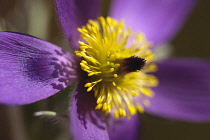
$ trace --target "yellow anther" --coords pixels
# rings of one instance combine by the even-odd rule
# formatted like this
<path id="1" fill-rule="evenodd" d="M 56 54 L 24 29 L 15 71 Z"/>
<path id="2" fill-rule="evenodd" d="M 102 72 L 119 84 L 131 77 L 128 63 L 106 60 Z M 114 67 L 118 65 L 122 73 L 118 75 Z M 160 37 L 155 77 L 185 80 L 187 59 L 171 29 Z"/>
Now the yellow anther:
<path id="1" fill-rule="evenodd" d="M 83 43 L 85 42 L 79 41 L 77 42 L 81 45 L 80 48 L 80 50 L 82 46 L 86 46 L 88 44 Z"/>
<path id="2" fill-rule="evenodd" d="M 137 108 L 137 110 L 141 113 L 145 112 L 144 111 L 144 108 L 140 105 L 138 103 Z"/>
<path id="3" fill-rule="evenodd" d="M 86 65 L 88 65 L 87 61 L 83 60 L 80 62 Z"/>
<path id="4" fill-rule="evenodd" d="M 83 57 L 83 54 L 81 52 L 77 51 L 75 51 L 75 54 L 80 57 Z"/>
<path id="5" fill-rule="evenodd" d="M 129 93 L 133 96 L 139 96 L 139 93 L 135 92 L 136 91 L 132 91 Z"/>
<path id="6" fill-rule="evenodd" d="M 153 64 L 152 64 L 150 65 L 149 65 L 147 70 L 149 71 L 147 72 L 156 72 L 158 68 L 157 69 L 157 65 Z"/>
<path id="7" fill-rule="evenodd" d="M 92 86 L 92 83 L 86 83 L 84 87 L 88 87 Z"/>
<path id="8" fill-rule="evenodd" d="M 97 104 L 102 103 L 102 99 L 100 98 L 97 99 Z"/>
<path id="9" fill-rule="evenodd" d="M 86 33 L 84 31 L 84 29 L 78 28 L 77 30 L 82 33 Z M 86 31 L 87 33 L 87 30 Z"/>
<path id="10" fill-rule="evenodd" d="M 116 109 L 116 111 L 114 111 L 114 115 L 115 119 L 119 119 L 120 115 L 119 117 L 119 113 Z"/>
<path id="11" fill-rule="evenodd" d="M 122 117 L 126 116 L 126 111 L 125 110 L 120 108 L 119 110 L 119 114 L 121 118 Z"/>
<path id="12" fill-rule="evenodd" d="M 116 86 L 118 90 L 122 90 L 122 88 L 118 86 Z"/>
<path id="13" fill-rule="evenodd" d="M 93 87 L 89 87 L 87 90 L 87 92 L 91 91 Z"/>
<path id="14" fill-rule="evenodd" d="M 114 70 L 114 68 L 110 68 L 110 72 L 113 72 Z"/>
<path id="15" fill-rule="evenodd" d="M 114 82 L 112 82 L 113 86 L 116 86 L 116 83 Z"/>
<path id="16" fill-rule="evenodd" d="M 80 63 L 82 70 L 86 71 L 90 69 L 88 66 L 82 63 Z"/>
<path id="17" fill-rule="evenodd" d="M 109 108 L 108 107 L 106 103 L 104 103 L 103 106 L 102 110 L 105 111 Z"/>
<path id="18" fill-rule="evenodd" d="M 98 104 L 103 102 L 105 98 L 104 95 L 99 97 L 98 96 L 97 103 Z"/>
<path id="19" fill-rule="evenodd" d="M 141 88 L 140 91 L 147 96 L 152 97 L 154 94 L 152 90 L 148 88 Z"/>
<path id="20" fill-rule="evenodd" d="M 104 104 L 99 104 L 101 103 L 97 104 L 98 105 L 94 108 L 97 109 L 101 109 L 103 105 Z"/>
<path id="21" fill-rule="evenodd" d="M 122 89 L 126 92 L 129 92 L 129 89 L 125 88 Z"/>
<path id="22" fill-rule="evenodd" d="M 88 45 L 84 46 L 80 46 L 80 49 L 83 50 L 90 48 L 90 46 L 86 46 Z"/>
<path id="23" fill-rule="evenodd" d="M 116 63 L 118 64 L 115 64 L 115 67 L 118 67 L 116 68 L 120 67 L 120 64 Z"/>
<path id="24" fill-rule="evenodd" d="M 137 109 L 133 106 L 129 105 L 131 106 L 128 106 L 128 109 L 131 114 L 132 115 L 136 114 Z"/>

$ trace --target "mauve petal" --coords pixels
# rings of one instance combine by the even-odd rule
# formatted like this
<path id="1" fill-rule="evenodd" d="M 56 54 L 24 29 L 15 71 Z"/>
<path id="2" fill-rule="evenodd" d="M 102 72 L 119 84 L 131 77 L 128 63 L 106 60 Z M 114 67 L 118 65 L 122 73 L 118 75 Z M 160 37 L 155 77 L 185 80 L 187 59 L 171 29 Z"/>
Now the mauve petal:
<path id="1" fill-rule="evenodd" d="M 131 27 L 133 31 L 142 32 L 145 34 L 147 39 L 151 42 L 156 45 L 170 41 L 175 34 L 178 30 L 183 24 L 187 16 L 194 6 L 196 2 L 196 0 L 113 0 L 111 8 L 110 13 L 111 16 L 117 19 L 124 19 L 127 26 Z"/>
<path id="2" fill-rule="evenodd" d="M 86 24 L 89 19 L 96 19 L 99 15 L 100 6 L 101 0 L 59 0 L 55 0 L 57 11 L 60 21 L 61 25 L 66 36 L 70 43 L 70 45 L 74 50 L 78 48 L 78 41 L 80 37 L 80 33 L 77 30 L 78 27 L 82 27 L 81 26 Z"/>
<path id="3" fill-rule="evenodd" d="M 163 117 L 171 119 L 177 119 L 187 121 L 210 121 L 210 63 L 205 61 L 194 59 L 172 59 L 167 61 L 158 63 L 159 70 L 155 74 L 159 79 L 160 83 L 158 87 L 154 88 L 155 96 L 151 100 L 151 105 L 146 108 L 146 112 Z"/>
<path id="4" fill-rule="evenodd" d="M 73 57 L 68 53 L 64 51 L 60 48 L 54 45 L 47 42 L 31 36 L 23 34 L 18 33 L 6 32 L 0 32 L 0 103 L 4 104 L 13 105 L 19 105 L 31 103 L 48 97 L 56 93 L 70 84 L 75 80 L 75 71 L 71 68 L 75 67 Z"/>
<path id="5" fill-rule="evenodd" d="M 129 120 L 126 118 L 121 119 L 113 121 L 109 126 L 109 130 L 110 140 L 137 140 L 138 135 L 140 126 L 140 120 L 138 115 L 134 115 L 136 116 L 132 116 L 130 120 Z"/>
<path id="6" fill-rule="evenodd" d="M 93 93 L 89 92 L 87 93 L 85 87 L 84 89 L 84 84 L 80 83 L 76 91 L 75 92 L 75 96 L 73 99 L 70 110 L 70 121 L 71 131 L 74 138 L 74 140 L 109 140 L 108 133 L 106 126 L 106 122 L 105 117 L 103 113 L 99 111 L 96 111 L 94 108 L 96 104 L 96 101 L 93 95 Z"/>

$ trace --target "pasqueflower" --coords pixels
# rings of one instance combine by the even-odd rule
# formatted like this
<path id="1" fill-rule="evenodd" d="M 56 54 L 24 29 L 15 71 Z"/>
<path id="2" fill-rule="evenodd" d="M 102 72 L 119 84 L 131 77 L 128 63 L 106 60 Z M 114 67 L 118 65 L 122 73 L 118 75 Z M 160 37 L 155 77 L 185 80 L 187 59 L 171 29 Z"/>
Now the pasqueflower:
<path id="1" fill-rule="evenodd" d="M 50 43 L 34 37 L 25 34 L 9 32 L 0 32 L 0 103 L 10 105 L 20 105 L 32 103 L 50 96 L 56 93 L 74 82 L 79 83 L 71 103 L 70 112 L 70 124 L 72 132 L 74 138 L 79 140 L 100 139 L 98 140 L 117 139 L 135 139 L 137 132 L 138 121 L 135 115 L 138 112 L 146 111 L 153 114 L 175 119 L 198 121 L 202 121 L 209 120 L 210 114 L 208 110 L 210 88 L 209 83 L 210 77 L 208 73 L 210 69 L 209 63 L 204 61 L 189 59 L 172 59 L 156 63 L 151 48 L 152 44 L 155 47 L 170 40 L 182 24 L 185 18 L 195 3 L 193 0 L 185 0 L 181 1 L 175 0 L 164 0 L 160 1 L 148 0 L 113 0 L 110 10 L 110 17 L 104 18 L 99 15 L 100 0 L 89 0 L 88 2 L 84 0 L 55 0 L 58 14 L 62 27 L 71 47 L 75 52 L 75 56 Z M 120 123 L 112 125 L 115 120 L 120 120 Z"/>

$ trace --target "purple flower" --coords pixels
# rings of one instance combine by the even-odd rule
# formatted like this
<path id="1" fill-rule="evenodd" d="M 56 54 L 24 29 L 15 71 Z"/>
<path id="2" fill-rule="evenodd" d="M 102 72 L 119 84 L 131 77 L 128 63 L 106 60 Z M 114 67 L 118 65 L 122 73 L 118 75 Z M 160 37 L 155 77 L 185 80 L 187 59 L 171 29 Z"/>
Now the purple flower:
<path id="1" fill-rule="evenodd" d="M 209 83 L 210 79 L 210 63 L 204 61 L 192 59 L 173 59 L 157 62 L 158 70 L 153 76 L 147 72 L 154 72 L 156 68 L 153 55 L 149 48 L 149 45 L 142 34 L 136 34 L 125 28 L 123 23 L 115 20 L 124 19 L 127 26 L 132 27 L 132 31 L 143 32 L 149 41 L 156 47 L 161 44 L 167 42 L 172 38 L 183 23 L 185 18 L 191 9 L 195 4 L 195 0 L 184 0 L 180 2 L 179 0 L 161 0 L 157 1 L 151 0 L 113 0 L 110 10 L 110 14 L 111 18 L 97 18 L 99 15 L 100 0 L 89 0 L 88 3 L 84 0 L 56 0 L 57 11 L 62 27 L 71 47 L 75 52 L 77 56 L 71 54 L 52 44 L 34 37 L 25 34 L 9 32 L 0 32 L 0 103 L 10 105 L 22 105 L 32 103 L 50 96 L 56 93 L 74 82 L 78 82 L 78 86 L 73 97 L 70 109 L 71 130 L 75 139 L 84 140 L 98 139 L 102 140 L 113 139 L 135 139 L 137 134 L 139 121 L 136 114 L 137 111 L 141 112 L 144 106 L 146 112 L 163 117 L 188 121 L 206 121 L 210 119 L 209 105 L 210 101 L 210 87 Z M 154 97 L 150 98 L 150 105 L 146 106 L 148 103 L 147 97 L 153 96 L 153 90 L 155 94 Z M 159 84 L 156 88 L 157 82 L 156 76 L 159 80 Z M 117 119 L 124 116 L 128 118 Z M 135 43 L 131 43 L 133 39 Z"/>

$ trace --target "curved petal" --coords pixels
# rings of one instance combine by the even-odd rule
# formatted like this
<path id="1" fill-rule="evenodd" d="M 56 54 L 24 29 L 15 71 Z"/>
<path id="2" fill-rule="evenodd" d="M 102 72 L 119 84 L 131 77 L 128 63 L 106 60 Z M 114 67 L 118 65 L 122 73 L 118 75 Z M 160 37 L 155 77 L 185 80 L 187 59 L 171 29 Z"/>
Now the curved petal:
<path id="1" fill-rule="evenodd" d="M 138 138 L 140 125 L 140 120 L 138 116 L 139 115 L 135 115 L 134 117 L 133 115 L 129 121 L 127 118 L 125 118 L 118 120 L 113 121 L 115 122 L 110 123 L 109 128 L 109 130 L 110 140 L 136 140 Z"/>
<path id="2" fill-rule="evenodd" d="M 56 93 L 70 84 L 76 79 L 75 72 L 73 68 L 74 59 L 70 54 L 64 51 L 60 48 L 54 45 L 47 42 L 31 36 L 23 34 L 18 33 L 6 32 L 0 32 L 0 103 L 4 104 L 13 105 L 19 105 L 31 103 L 48 97 Z"/>
<path id="3" fill-rule="evenodd" d="M 78 41 L 80 37 L 79 35 L 80 35 L 77 29 L 79 27 L 86 24 L 89 19 L 95 19 L 99 16 L 100 4 L 101 0 L 88 0 L 88 2 L 85 0 L 55 0 L 57 11 L 63 30 L 66 36 L 69 41 L 71 46 L 74 50 L 77 49 L 78 45 Z"/>
<path id="4" fill-rule="evenodd" d="M 149 41 L 156 45 L 170 41 L 175 34 L 184 22 L 186 18 L 186 17 L 192 9 L 196 2 L 196 0 L 181 0 L 183 1 L 177 0 L 113 0 L 110 13 L 111 16 L 118 19 L 124 19 L 127 26 L 132 28 L 133 31 L 143 32 L 148 40 Z"/>
<path id="5" fill-rule="evenodd" d="M 108 134 L 105 121 L 104 114 L 103 114 L 99 111 L 97 111 L 94 109 L 96 104 L 96 101 L 93 95 L 93 93 L 87 93 L 85 87 L 84 89 L 84 84 L 80 83 L 75 92 L 75 96 L 73 99 L 70 110 L 70 121 L 71 131 L 73 136 L 75 140 L 108 140 Z"/>
<path id="6" fill-rule="evenodd" d="M 210 73 L 209 75 L 210 69 L 210 63 L 205 61 L 190 59 L 172 59 L 164 62 L 158 63 L 159 69 L 155 75 L 159 78 L 160 83 L 158 87 L 154 88 L 155 96 L 151 100 L 151 105 L 146 108 L 146 112 L 163 117 L 173 119 L 178 119 L 188 121 L 210 121 Z"/>

